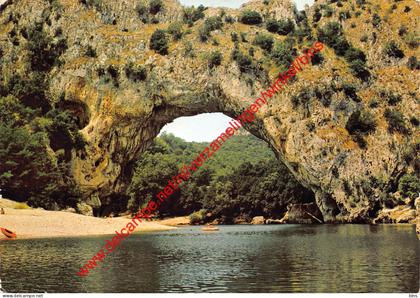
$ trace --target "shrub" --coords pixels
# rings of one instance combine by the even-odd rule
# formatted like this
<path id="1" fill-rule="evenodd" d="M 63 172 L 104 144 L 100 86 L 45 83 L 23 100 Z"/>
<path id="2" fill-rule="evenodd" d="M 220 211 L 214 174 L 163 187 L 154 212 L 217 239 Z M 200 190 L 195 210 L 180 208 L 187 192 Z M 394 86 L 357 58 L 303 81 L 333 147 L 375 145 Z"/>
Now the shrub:
<path id="1" fill-rule="evenodd" d="M 222 60 L 223 56 L 222 55 L 219 51 L 214 51 L 216 52 L 212 52 L 208 58 L 208 67 L 211 69 L 217 66 L 221 65 Z"/>
<path id="2" fill-rule="evenodd" d="M 349 67 L 353 75 L 362 80 L 362 81 L 366 81 L 369 79 L 370 75 L 370 74 L 363 61 L 359 60 L 355 60 L 349 63 Z"/>
<path id="3" fill-rule="evenodd" d="M 225 22 L 231 24 L 232 24 L 236 21 L 235 20 L 231 15 L 227 15 L 226 17 L 225 15 Z"/>
<path id="4" fill-rule="evenodd" d="M 152 35 L 150 41 L 150 49 L 154 50 L 158 53 L 162 55 L 167 55 L 168 53 L 168 40 L 165 31 L 161 30 L 162 29 L 157 29 Z"/>
<path id="5" fill-rule="evenodd" d="M 250 10 L 246 10 L 242 12 L 239 18 L 239 21 L 244 24 L 251 25 L 256 25 L 262 23 L 262 18 L 260 14 L 258 12 Z"/>
<path id="6" fill-rule="evenodd" d="M 365 110 L 359 110 L 354 112 L 353 112 L 350 116 L 346 124 L 346 128 L 350 134 L 360 133 L 361 134 L 368 134 L 375 131 L 376 127 L 376 121 L 374 115 L 369 112 Z"/>
<path id="7" fill-rule="evenodd" d="M 148 24 L 149 18 L 148 11 L 147 7 L 142 4 L 138 4 L 136 7 L 136 11 L 141 21 L 146 24 L 147 22 Z"/>
<path id="8" fill-rule="evenodd" d="M 91 57 L 93 58 L 97 57 L 97 54 L 95 49 L 90 45 L 89 44 L 85 52 L 85 56 Z"/>
<path id="9" fill-rule="evenodd" d="M 409 6 L 405 6 L 404 11 L 406 13 L 407 13 L 412 10 L 411 9 Z"/>
<path id="10" fill-rule="evenodd" d="M 362 60 L 360 61 L 366 62 L 366 57 L 363 51 L 359 49 L 352 47 L 351 47 L 347 49 L 344 55 L 347 61 Z"/>
<path id="11" fill-rule="evenodd" d="M 240 31 L 241 41 L 246 43 L 247 41 L 248 43 L 247 37 L 247 33 L 243 32 L 241 32 Z"/>
<path id="12" fill-rule="evenodd" d="M 321 19 L 322 15 L 320 12 L 320 11 L 319 7 L 315 7 L 313 18 L 313 22 L 315 22 L 315 23 L 319 21 Z"/>
<path id="13" fill-rule="evenodd" d="M 180 22 L 174 22 L 170 24 L 167 31 L 168 31 L 169 34 L 171 34 L 174 40 L 179 40 L 181 39 L 183 35 L 182 28 L 182 23 Z"/>
<path id="14" fill-rule="evenodd" d="M 319 65 L 323 63 L 324 59 L 323 55 L 319 52 L 318 52 L 313 56 L 311 61 L 312 65 Z"/>
<path id="15" fill-rule="evenodd" d="M 416 127 L 419 126 L 419 120 L 414 116 L 413 115 L 410 119 L 410 123 L 414 126 Z"/>
<path id="16" fill-rule="evenodd" d="M 360 100 L 356 93 L 357 89 L 356 85 L 355 85 L 351 83 L 344 82 L 342 85 L 343 90 L 345 95 L 349 97 L 356 102 L 360 102 Z"/>
<path id="17" fill-rule="evenodd" d="M 339 20 L 341 21 L 351 18 L 351 15 L 349 11 L 347 10 L 343 11 L 342 10 L 339 14 Z M 356 27 L 355 26 L 354 22 L 353 24 L 352 22 L 352 28 Z"/>
<path id="18" fill-rule="evenodd" d="M 141 66 L 136 66 L 131 62 L 125 66 L 125 73 L 127 78 L 135 82 L 142 81 L 146 80 L 147 76 L 147 72 L 145 68 Z"/>
<path id="19" fill-rule="evenodd" d="M 400 180 L 399 179 L 398 189 L 401 195 L 409 198 L 414 199 L 417 197 L 420 192 L 420 182 L 419 178 L 415 175 L 405 174 L 406 175 L 402 176 Z"/>
<path id="20" fill-rule="evenodd" d="M 201 26 L 198 30 L 198 32 L 199 38 L 201 42 L 206 42 L 208 39 L 210 35 L 210 32 L 207 30 L 205 26 Z"/>
<path id="21" fill-rule="evenodd" d="M 418 39 L 415 33 L 412 32 L 408 34 L 404 37 L 405 44 L 406 43 L 410 48 L 415 49 L 418 47 Z"/>
<path id="22" fill-rule="evenodd" d="M 214 17 L 210 17 L 205 20 L 204 25 L 209 32 L 220 29 L 224 26 L 223 25 L 222 18 L 219 16 L 212 16 Z"/>
<path id="23" fill-rule="evenodd" d="M 204 223 L 206 211 L 202 209 L 202 210 L 192 213 L 189 217 L 191 226 L 192 225 L 202 224 Z"/>
<path id="24" fill-rule="evenodd" d="M 365 34 L 361 36 L 360 41 L 363 42 L 367 42 L 368 38 L 369 37 Z"/>
<path id="25" fill-rule="evenodd" d="M 373 108 L 377 108 L 379 105 L 379 101 L 376 99 L 371 99 L 369 102 L 369 107 L 373 109 Z"/>
<path id="26" fill-rule="evenodd" d="M 351 46 L 348 42 L 344 37 L 338 37 L 335 41 L 332 46 L 334 50 L 337 55 L 342 56 L 347 52 L 347 50 L 351 48 Z"/>
<path id="27" fill-rule="evenodd" d="M 367 111 L 363 110 L 361 111 L 356 111 L 352 113 L 348 120 L 346 124 L 346 128 L 351 135 L 354 141 L 358 144 L 360 148 L 366 148 L 367 144 L 364 138 L 364 135 L 368 134 L 376 130 L 376 121 L 373 115 Z"/>
<path id="28" fill-rule="evenodd" d="M 404 57 L 404 53 L 403 52 L 398 46 L 395 41 L 390 41 L 392 42 L 387 43 L 384 48 L 383 53 L 389 57 L 402 58 Z"/>
<path id="29" fill-rule="evenodd" d="M 293 60 L 293 56 L 291 54 L 291 49 L 286 44 L 282 43 L 276 43 L 273 49 L 272 50 L 271 56 L 272 60 L 276 63 L 276 65 L 280 67 L 287 68 Z"/>
<path id="30" fill-rule="evenodd" d="M 320 28 L 318 28 L 318 37 L 320 41 L 326 44 L 331 47 L 334 47 L 337 41 L 337 38 L 343 35 L 342 27 L 339 23 L 335 22 L 329 22 L 331 23 L 327 23 L 324 27 Z"/>
<path id="31" fill-rule="evenodd" d="M 149 12 L 154 15 L 158 13 L 158 12 L 162 10 L 163 6 L 162 0 L 150 0 L 149 7 Z"/>
<path id="32" fill-rule="evenodd" d="M 192 41 L 188 41 L 184 43 L 184 52 L 187 57 L 194 58 L 195 56 L 193 45 L 191 42 Z"/>
<path id="33" fill-rule="evenodd" d="M 407 27 L 404 25 L 402 25 L 399 29 L 398 33 L 400 37 L 401 36 L 402 36 L 406 34 L 407 32 Z"/>
<path id="34" fill-rule="evenodd" d="M 378 93 L 380 93 L 380 96 L 386 100 L 387 100 L 388 104 L 391 105 L 395 105 L 401 101 L 401 99 L 402 99 L 400 94 L 394 93 L 390 91 L 386 90 L 382 90 Z"/>
<path id="35" fill-rule="evenodd" d="M 261 33 L 255 36 L 254 43 L 263 49 L 268 52 L 271 52 L 274 42 L 273 36 L 266 34 Z"/>
<path id="36" fill-rule="evenodd" d="M 324 13 L 323 16 L 326 17 L 331 17 L 333 13 L 334 12 L 332 8 L 328 6 L 327 5 L 324 9 Z"/>
<path id="37" fill-rule="evenodd" d="M 234 42 L 238 42 L 239 41 L 238 34 L 236 32 L 232 32 L 231 35 L 231 40 Z"/>
<path id="38" fill-rule="evenodd" d="M 292 20 L 288 19 L 289 20 L 280 20 L 279 23 L 279 27 L 278 34 L 282 35 L 286 35 L 290 33 L 291 32 L 293 32 L 295 28 L 294 24 Z"/>
<path id="39" fill-rule="evenodd" d="M 279 31 L 280 26 L 278 21 L 274 19 L 268 19 L 266 23 L 266 28 L 269 32 L 276 33 Z"/>
<path id="40" fill-rule="evenodd" d="M 375 13 L 372 18 L 372 23 L 375 28 L 377 28 L 381 22 L 381 20 L 380 16 L 376 13 Z"/>
<path id="41" fill-rule="evenodd" d="M 412 70 L 419 69 L 419 64 L 416 57 L 415 56 L 411 56 L 411 58 L 410 56 L 407 63 L 407 67 L 411 69 Z"/>
<path id="42" fill-rule="evenodd" d="M 196 21 L 205 17 L 204 12 L 206 8 L 202 5 L 201 5 L 196 8 L 192 7 L 185 8 L 183 14 L 183 18 L 184 22 L 190 26 L 192 26 Z"/>
<path id="43" fill-rule="evenodd" d="M 395 132 L 399 132 L 403 134 L 407 134 L 409 132 L 406 126 L 405 125 L 405 121 L 404 117 L 399 111 L 391 110 L 388 107 L 384 112 L 384 116 L 386 119 L 388 123 L 388 131 L 392 133 Z"/>

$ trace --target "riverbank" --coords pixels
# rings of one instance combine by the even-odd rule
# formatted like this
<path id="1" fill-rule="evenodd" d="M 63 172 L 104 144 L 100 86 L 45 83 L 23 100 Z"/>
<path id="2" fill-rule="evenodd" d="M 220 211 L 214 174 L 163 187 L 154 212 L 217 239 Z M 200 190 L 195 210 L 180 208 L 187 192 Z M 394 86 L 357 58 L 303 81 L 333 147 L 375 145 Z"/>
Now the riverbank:
<path id="1" fill-rule="evenodd" d="M 128 217 L 102 218 L 92 217 L 64 211 L 48 211 L 41 209 L 14 209 L 13 201 L 1 199 L 0 205 L 4 210 L 6 214 L 0 214 L 0 227 L 6 228 L 11 230 L 17 234 L 18 239 L 54 237 L 68 237 L 116 234 L 114 232 L 127 224 Z M 157 221 L 145 222 L 140 223 L 136 230 L 136 233 L 176 229 L 175 224 L 170 221 L 166 221 L 167 223 L 163 224 Z M 0 233 L 0 240 L 8 239 L 4 235 Z"/>

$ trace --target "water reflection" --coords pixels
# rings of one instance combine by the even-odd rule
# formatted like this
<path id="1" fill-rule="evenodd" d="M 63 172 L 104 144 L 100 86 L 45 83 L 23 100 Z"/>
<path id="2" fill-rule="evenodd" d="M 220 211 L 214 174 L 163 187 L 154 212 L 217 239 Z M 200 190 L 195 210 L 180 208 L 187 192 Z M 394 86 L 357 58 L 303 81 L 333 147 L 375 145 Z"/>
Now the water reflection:
<path id="1" fill-rule="evenodd" d="M 5 290 L 12 292 L 117 292 L 121 293 L 140 292 L 417 292 L 419 285 L 418 259 L 419 261 L 418 242 L 413 226 L 325 225 L 304 226 L 296 225 L 275 226 L 222 226 L 218 233 L 204 233 L 197 227 L 186 227 L 174 231 L 136 235 L 130 238 L 87 277 L 82 279 L 75 275 L 81 265 L 97 251 L 107 237 L 92 237 L 5 241 L 0 242 L 0 253 L 2 257 L 2 269 L 1 276 Z"/>

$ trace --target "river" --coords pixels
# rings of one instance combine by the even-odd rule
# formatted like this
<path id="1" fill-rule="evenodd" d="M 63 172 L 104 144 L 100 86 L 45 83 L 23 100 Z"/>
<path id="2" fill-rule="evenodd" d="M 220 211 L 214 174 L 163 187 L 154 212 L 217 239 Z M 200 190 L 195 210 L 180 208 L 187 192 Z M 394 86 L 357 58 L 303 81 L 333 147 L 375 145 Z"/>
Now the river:
<path id="1" fill-rule="evenodd" d="M 278 225 L 268 226 L 238 225 L 234 226 L 220 226 L 219 232 L 202 232 L 200 227 L 183 227 L 172 231 L 148 233 L 133 235 L 107 257 L 103 265 L 96 268 L 84 279 L 75 274 L 82 265 L 97 252 L 106 237 L 55 238 L 30 240 L 0 241 L 1 270 L 0 275 L 5 289 L 9 292 L 53 293 L 62 292 L 117 292 L 121 293 L 144 292 L 419 292 L 419 245 L 414 226 L 406 225 Z"/>

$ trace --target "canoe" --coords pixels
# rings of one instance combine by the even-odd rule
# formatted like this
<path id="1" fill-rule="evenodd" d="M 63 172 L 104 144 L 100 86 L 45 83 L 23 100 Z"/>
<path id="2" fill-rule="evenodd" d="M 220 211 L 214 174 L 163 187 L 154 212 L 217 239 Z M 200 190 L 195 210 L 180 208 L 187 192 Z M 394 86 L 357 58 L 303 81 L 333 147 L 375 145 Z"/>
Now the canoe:
<path id="1" fill-rule="evenodd" d="M 202 230 L 205 231 L 218 231 L 219 229 L 220 228 L 209 226 L 207 227 L 203 227 Z"/>
<path id="2" fill-rule="evenodd" d="M 0 228 L 1 232 L 8 238 L 14 239 L 17 238 L 16 232 L 15 234 L 14 232 L 4 228 Z"/>

